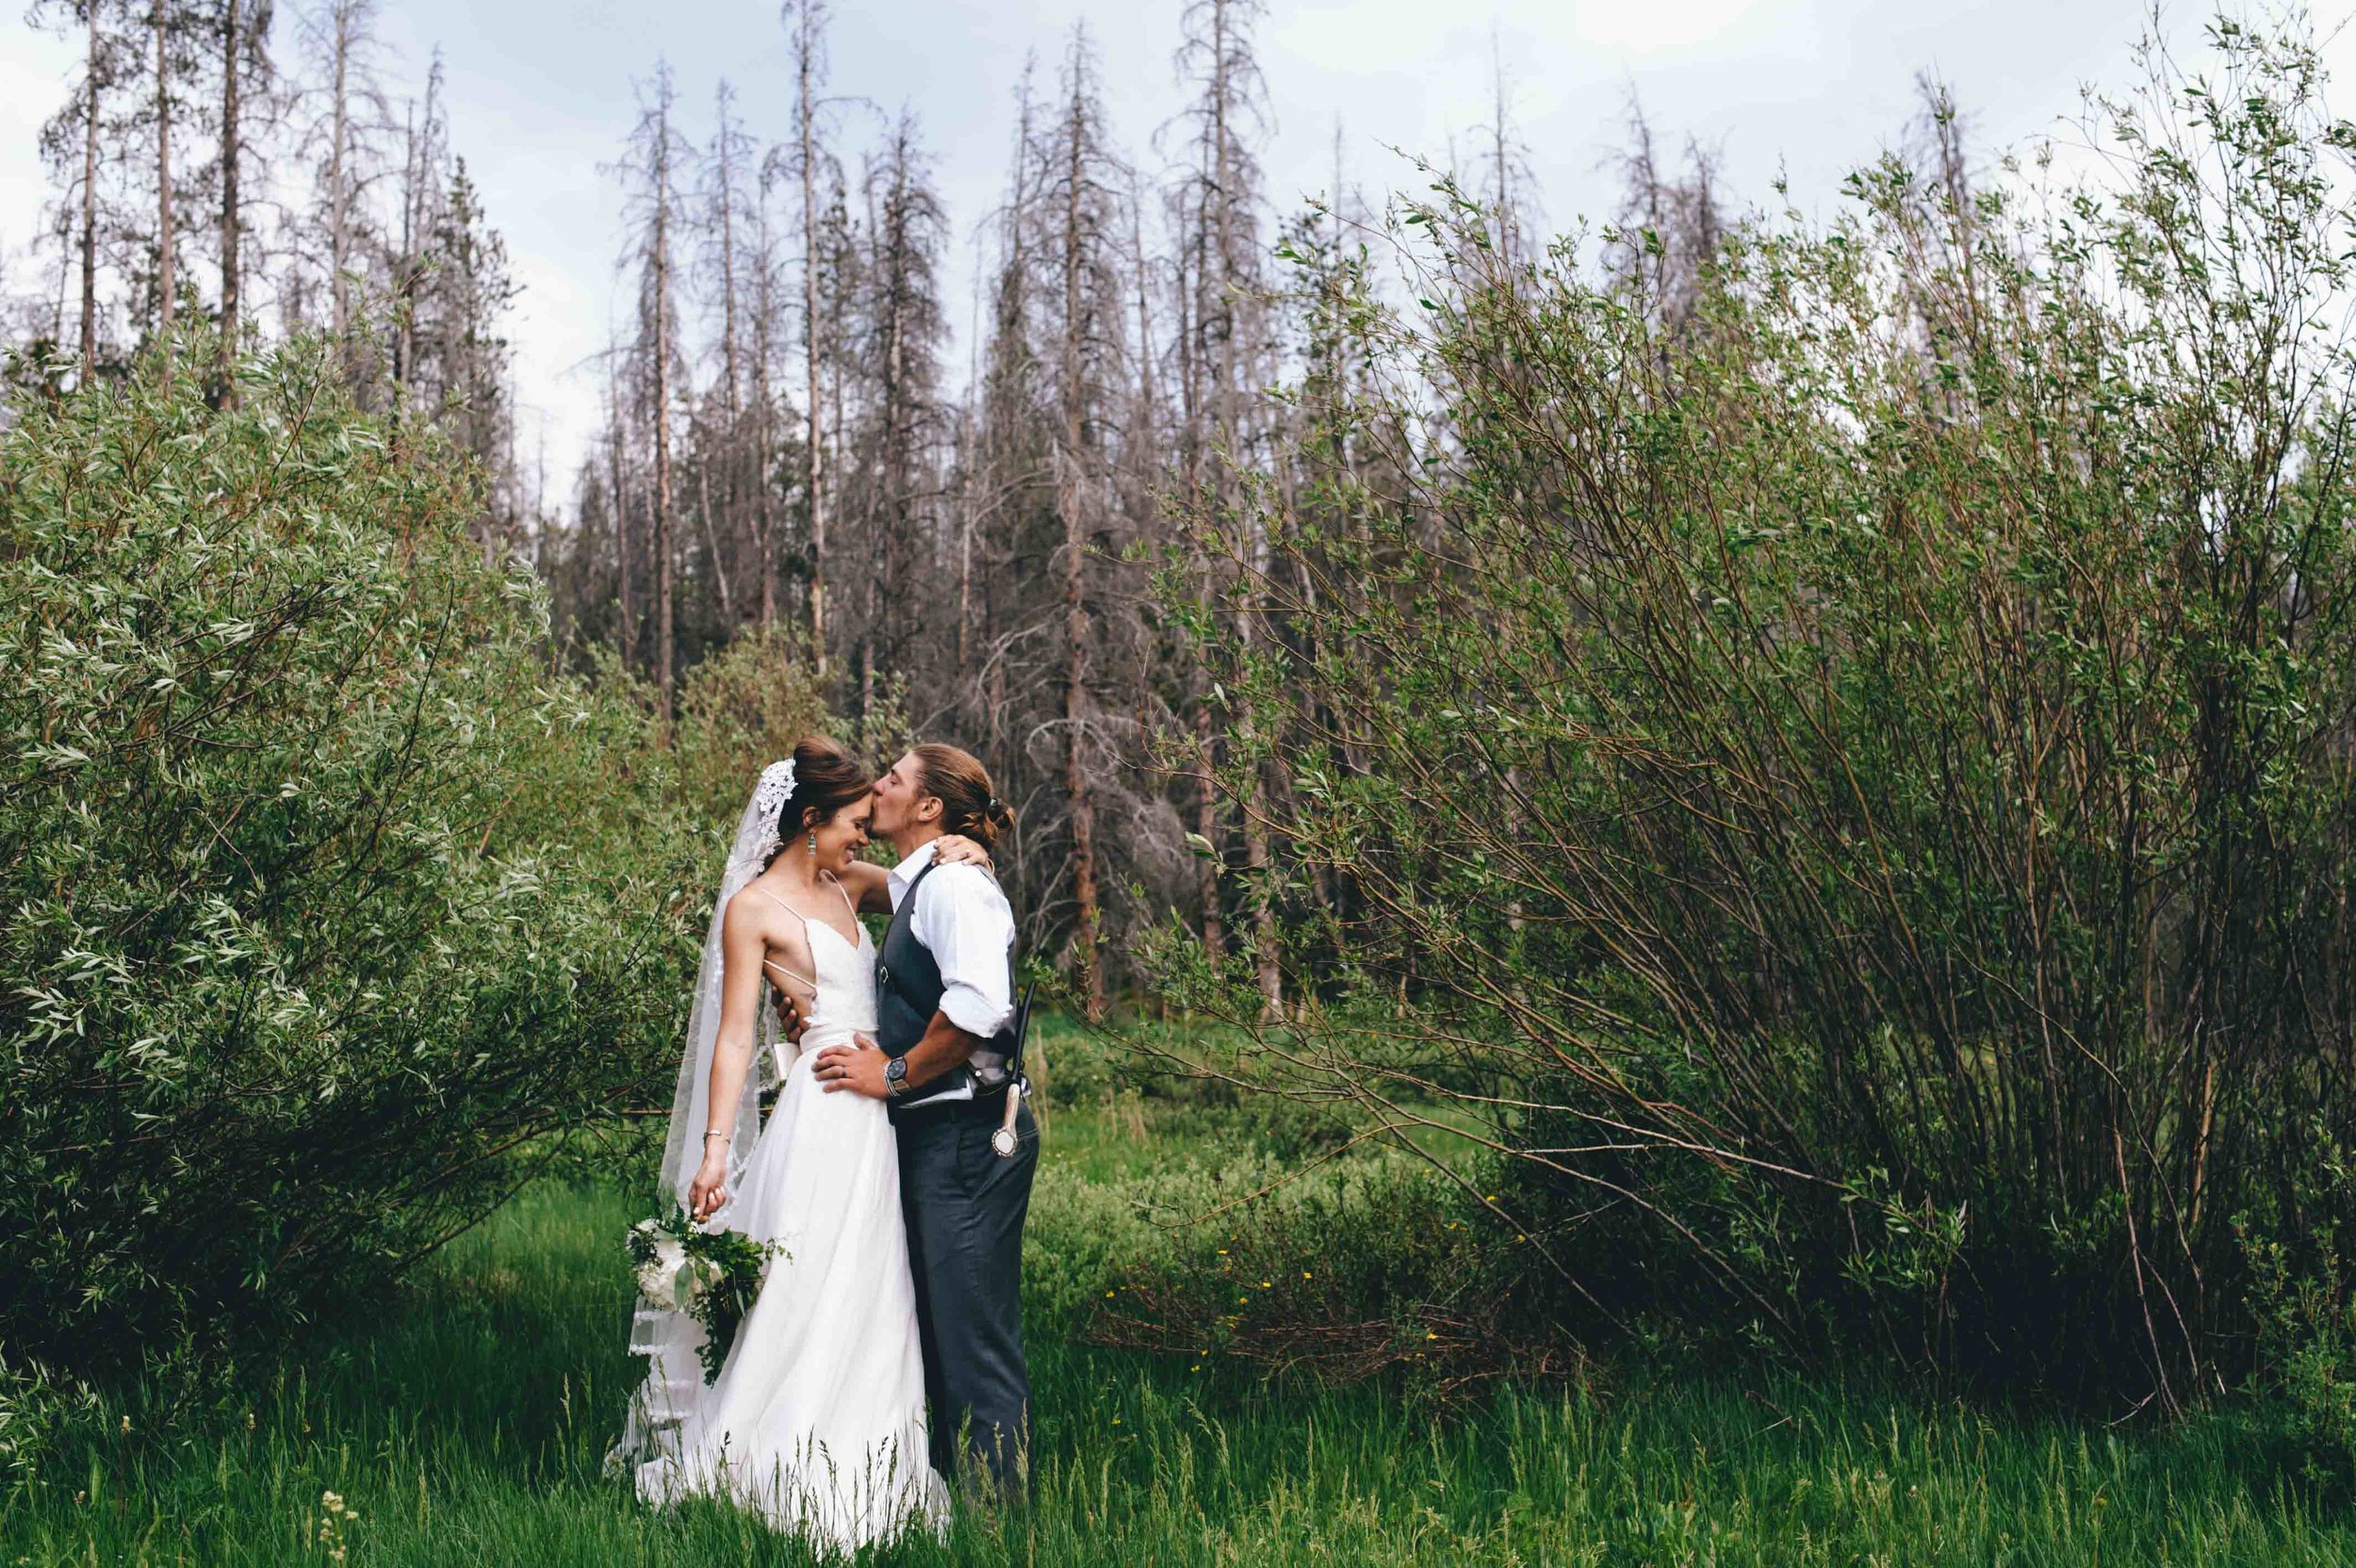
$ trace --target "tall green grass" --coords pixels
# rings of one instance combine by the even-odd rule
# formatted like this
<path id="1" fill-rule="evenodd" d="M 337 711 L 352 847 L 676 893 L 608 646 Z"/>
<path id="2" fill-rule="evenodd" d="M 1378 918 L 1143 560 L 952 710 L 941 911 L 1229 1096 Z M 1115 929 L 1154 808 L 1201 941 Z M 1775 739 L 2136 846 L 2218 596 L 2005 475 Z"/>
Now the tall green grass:
<path id="1" fill-rule="evenodd" d="M 890 1563 L 1157 1564 L 1795 1564 L 2356 1563 L 2356 1529 L 2280 1478 L 2264 1432 L 2241 1416 L 2215 1415 L 2161 1438 L 1992 1417 L 1877 1388 L 1624 1377 L 1595 1392 L 1511 1395 L 1461 1416 L 1437 1419 L 1374 1388 L 1322 1392 L 1267 1384 L 1211 1360 L 1111 1351 L 1076 1343 L 1067 1311 L 1033 1345 L 1039 1453 L 1033 1505 L 1001 1518 L 960 1517 L 950 1539 L 879 1555 Z M 40 1481 L 0 1495 L 0 1563 L 320 1563 L 487 1565 L 802 1563 L 810 1554 L 728 1510 L 647 1511 L 600 1471 L 634 1367 L 621 1348 L 628 1301 L 618 1239 L 634 1208 L 611 1190 L 548 1184 L 526 1193 L 372 1321 L 289 1350 L 277 1375 L 220 1413 L 169 1413 L 131 1396 L 52 1462 Z M 1044 1168 L 1033 1256 L 1049 1266 L 1085 1183 L 1138 1146 L 1104 1111 L 1066 1109 Z M 356 1515 L 338 1523 L 322 1507 L 331 1491 Z"/>

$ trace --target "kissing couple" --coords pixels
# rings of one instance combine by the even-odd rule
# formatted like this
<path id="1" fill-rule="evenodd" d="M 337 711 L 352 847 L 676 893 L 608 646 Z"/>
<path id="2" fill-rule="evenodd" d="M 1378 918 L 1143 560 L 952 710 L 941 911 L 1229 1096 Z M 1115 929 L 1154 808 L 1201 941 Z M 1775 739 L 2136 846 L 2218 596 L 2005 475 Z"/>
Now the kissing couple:
<path id="1" fill-rule="evenodd" d="M 1013 914 L 994 877 L 990 852 L 1014 821 L 978 760 L 951 745 L 919 744 L 874 780 L 832 742 L 811 737 L 761 774 L 728 859 L 699 974 L 662 1169 L 662 1194 L 707 1230 L 731 1230 L 777 1248 L 725 1360 L 707 1386 L 697 1352 L 705 1331 L 688 1313 L 640 1299 L 630 1347 L 650 1359 L 614 1460 L 633 1466 L 638 1494 L 656 1504 L 712 1495 L 844 1553 L 946 1522 L 948 1478 L 964 1477 L 1003 1496 L 1019 1491 L 1026 1463 L 1028 1385 L 1019 1318 L 1021 1242 L 1037 1157 L 1037 1127 L 1023 1100 L 1012 967 Z M 872 837 L 888 842 L 898 863 L 887 872 L 859 857 Z M 891 917 L 879 949 L 859 919 L 862 912 Z M 764 1125 L 755 1078 L 777 1091 Z"/>

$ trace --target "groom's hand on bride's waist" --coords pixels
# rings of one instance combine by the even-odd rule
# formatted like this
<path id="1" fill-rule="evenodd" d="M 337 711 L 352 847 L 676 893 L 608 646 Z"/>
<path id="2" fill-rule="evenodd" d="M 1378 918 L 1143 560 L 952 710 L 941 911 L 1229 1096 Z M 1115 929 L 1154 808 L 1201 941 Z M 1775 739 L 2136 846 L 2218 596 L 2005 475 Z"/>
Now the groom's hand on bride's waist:
<path id="1" fill-rule="evenodd" d="M 789 989 L 772 980 L 771 989 L 774 996 L 780 1037 L 788 1042 L 798 1044 L 807 1027 L 807 1021 L 802 1014 L 797 1001 Z"/>
<path id="2" fill-rule="evenodd" d="M 813 1074 L 826 1093 L 849 1090 L 879 1101 L 890 1097 L 884 1071 L 888 1057 L 866 1035 L 854 1035 L 854 1044 L 830 1046 L 820 1052 L 814 1060 Z"/>

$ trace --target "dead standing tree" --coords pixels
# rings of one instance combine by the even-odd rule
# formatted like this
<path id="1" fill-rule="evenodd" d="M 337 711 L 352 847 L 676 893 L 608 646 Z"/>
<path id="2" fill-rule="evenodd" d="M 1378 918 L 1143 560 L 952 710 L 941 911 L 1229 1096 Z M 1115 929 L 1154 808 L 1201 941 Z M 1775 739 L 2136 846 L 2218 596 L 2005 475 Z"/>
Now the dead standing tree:
<path id="1" fill-rule="evenodd" d="M 385 238 L 368 206 L 368 191 L 389 172 L 384 149 L 395 127 L 392 106 L 378 72 L 380 0 L 328 0 L 305 18 L 303 38 L 314 80 L 308 95 L 317 106 L 305 137 L 313 154 L 315 191 L 308 236 L 313 246 L 323 246 L 330 326 L 352 393 L 367 407 L 382 395 L 379 367 L 355 335 L 354 281 L 382 279 Z"/>
<path id="2" fill-rule="evenodd" d="M 925 623 L 926 574 L 936 552 L 926 548 L 941 480 L 943 423 L 940 391 L 945 318 L 938 288 L 939 258 L 946 237 L 946 214 L 933 188 L 913 120 L 904 112 L 868 174 L 867 252 L 858 275 L 863 295 L 859 320 L 843 336 L 856 346 L 867 426 L 858 441 L 860 471 L 856 482 L 871 563 L 858 643 L 862 715 L 874 708 L 879 666 L 911 679 L 921 677 L 936 651 L 919 644 L 916 629 Z"/>
<path id="3" fill-rule="evenodd" d="M 744 230 L 748 226 L 745 201 L 751 144 L 735 111 L 733 89 L 723 79 L 716 92 L 714 133 L 702 167 L 697 269 L 699 289 L 716 308 L 720 367 L 695 443 L 698 513 L 719 607 L 723 637 L 733 635 L 739 619 L 732 568 L 748 489 L 748 443 L 744 346 Z M 758 569 L 765 575 L 769 563 L 757 547 Z M 774 597 L 764 583 L 759 596 Z M 712 498 L 716 469 L 718 499 Z"/>
<path id="4" fill-rule="evenodd" d="M 693 157 L 675 125 L 675 96 L 667 63 L 659 62 L 654 81 L 642 95 L 639 119 L 617 172 L 625 184 L 631 243 L 624 263 L 637 266 L 639 282 L 638 353 L 632 356 L 652 444 L 651 547 L 655 677 L 666 725 L 676 700 L 676 621 L 672 421 L 678 347 L 674 291 L 681 180 Z"/>
<path id="5" fill-rule="evenodd" d="M 1238 477 L 1262 456 L 1250 382 L 1273 360 L 1267 307 L 1268 289 L 1260 263 L 1261 174 L 1252 144 L 1267 131 L 1266 90 L 1252 48 L 1252 29 L 1266 14 L 1265 0 L 1190 0 L 1183 15 L 1184 41 L 1177 56 L 1178 72 L 1193 99 L 1172 125 L 1182 132 L 1186 162 L 1170 202 L 1179 256 L 1182 401 L 1181 476 L 1192 502 L 1208 510 L 1215 527 L 1257 528 L 1256 509 L 1241 505 Z M 1245 853 L 1257 980 L 1268 1010 L 1280 1008 L 1283 995 L 1258 755 L 1265 743 L 1245 723 L 1236 732 L 1233 766 Z M 1197 830 L 1206 851 L 1202 863 L 1203 940 L 1215 958 L 1223 945 L 1219 878 L 1220 839 L 1210 693 L 1198 690 L 1194 703 L 1198 758 Z M 1260 633 L 1253 577 L 1267 565 L 1265 541 L 1247 542 L 1229 612 L 1247 645 Z M 1208 559 L 1197 557 L 1206 596 L 1213 591 Z"/>
<path id="6" fill-rule="evenodd" d="M 41 127 L 42 158 L 71 196 L 58 209 L 59 228 L 73 231 L 71 247 L 79 283 L 78 359 L 82 385 L 89 385 L 96 376 L 101 342 L 99 289 L 101 215 L 101 148 L 107 132 L 107 97 L 138 73 L 140 42 L 131 14 L 111 0 L 37 0 L 28 18 L 37 25 L 55 11 L 61 25 L 78 27 L 83 36 L 83 69 L 67 104 Z"/>
<path id="7" fill-rule="evenodd" d="M 823 153 L 819 142 L 820 91 L 825 80 L 825 35 L 828 13 L 823 0 L 790 0 L 785 13 L 795 78 L 795 133 L 791 151 L 791 169 L 800 185 L 806 386 L 806 424 L 803 477 L 810 543 L 808 608 L 813 657 L 822 680 L 827 669 L 826 447 L 822 426 L 820 295 L 820 229 L 817 185 Z"/>
<path id="8" fill-rule="evenodd" d="M 1110 149 L 1090 45 L 1084 27 L 1074 27 L 1062 77 L 1063 106 L 1038 161 L 1044 185 L 1033 210 L 1043 230 L 1038 247 L 1054 266 L 1054 493 L 1062 529 L 1060 558 L 1064 660 L 1061 723 L 1073 921 L 1072 947 L 1088 1018 L 1097 1020 L 1104 1008 L 1097 841 L 1097 747 L 1093 745 L 1089 663 L 1092 643 L 1088 580 L 1091 548 L 1112 494 L 1107 432 L 1128 401 L 1122 336 L 1129 302 L 1123 269 L 1129 172 Z"/>
<path id="9" fill-rule="evenodd" d="M 271 74 L 268 46 L 271 11 L 270 0 L 220 0 L 218 25 L 220 115 L 215 176 L 219 199 L 217 239 L 220 264 L 219 359 L 216 370 L 217 397 L 225 407 L 236 405 L 235 365 L 241 347 L 245 272 L 246 205 L 245 163 L 253 155 L 248 120 L 257 99 L 266 106 Z"/>

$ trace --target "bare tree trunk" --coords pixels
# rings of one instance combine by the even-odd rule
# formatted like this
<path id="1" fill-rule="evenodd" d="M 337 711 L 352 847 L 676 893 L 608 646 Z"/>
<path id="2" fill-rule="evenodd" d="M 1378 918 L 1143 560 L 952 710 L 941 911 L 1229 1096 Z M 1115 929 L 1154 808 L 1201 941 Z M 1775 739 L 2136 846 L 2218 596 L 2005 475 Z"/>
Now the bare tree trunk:
<path id="1" fill-rule="evenodd" d="M 1224 927 L 1220 905 L 1219 874 L 1222 863 L 1217 848 L 1219 829 L 1216 785 L 1211 772 L 1215 743 L 1211 712 L 1207 701 L 1197 703 L 1195 723 L 1197 749 L 1200 764 L 1196 792 L 1197 834 L 1208 847 L 1198 860 L 1198 893 L 1202 907 L 1202 939 L 1206 954 L 1215 963 L 1224 953 Z"/>
<path id="2" fill-rule="evenodd" d="M 221 286 L 219 374 L 222 407 L 235 407 L 237 400 L 235 373 L 239 334 L 240 228 L 239 164 L 241 160 L 240 56 L 242 41 L 241 0 L 225 0 L 222 26 L 223 75 L 221 159 Z"/>
<path id="3" fill-rule="evenodd" d="M 158 182 L 158 279 L 160 330 L 164 342 L 164 375 L 167 384 L 171 379 L 173 354 L 172 341 L 175 313 L 175 243 L 171 163 L 171 99 L 167 43 L 168 34 L 166 0 L 154 0 L 153 22 L 155 59 Z"/>
<path id="4" fill-rule="evenodd" d="M 655 144 L 652 265 L 653 269 L 654 357 L 653 368 L 655 509 L 653 536 L 656 609 L 656 671 L 666 728 L 675 704 L 675 630 L 670 407 L 670 181 L 669 83 L 663 79 Z"/>
<path id="5" fill-rule="evenodd" d="M 774 519 L 771 504 L 771 423 L 774 412 L 774 393 L 769 377 L 775 345 L 772 325 L 774 309 L 772 259 L 767 228 L 765 177 L 756 234 L 760 267 L 753 368 L 755 401 L 753 441 L 754 532 L 760 581 L 759 597 L 759 626 L 764 638 L 775 627 L 777 610 Z"/>
<path id="6" fill-rule="evenodd" d="M 726 426 L 715 453 L 725 465 L 723 498 L 731 517 L 736 515 L 737 481 L 741 467 L 743 431 L 737 308 L 736 256 L 733 235 L 735 193 L 735 141 L 730 111 L 732 95 L 725 80 L 718 89 L 717 175 L 719 180 L 721 231 L 723 382 Z M 701 491 L 708 544 L 712 549 L 724 622 L 731 638 L 737 630 L 728 575 L 717 543 L 711 506 L 708 456 L 703 466 Z M 725 530 L 733 540 L 734 527 Z"/>
<path id="7" fill-rule="evenodd" d="M 1212 0 L 1213 77 L 1211 108 L 1217 212 L 1216 239 L 1222 317 L 1217 401 L 1220 446 L 1224 449 L 1219 490 L 1223 498 L 1231 492 L 1227 475 L 1245 459 L 1239 441 L 1237 351 L 1243 308 L 1235 296 L 1238 274 L 1233 221 L 1236 173 L 1233 166 L 1231 116 L 1233 94 L 1227 0 Z M 1273 907 L 1267 890 L 1268 844 L 1260 818 L 1262 792 L 1254 761 L 1245 776 L 1241 810 L 1247 866 L 1252 874 L 1252 908 L 1259 983 L 1266 1010 L 1272 1014 L 1282 1006 L 1281 971 L 1275 952 Z M 1248 649 L 1255 633 L 1256 597 L 1248 574 L 1236 611 L 1238 636 Z M 1256 544 L 1247 541 L 1247 554 L 1257 556 Z"/>
<path id="8" fill-rule="evenodd" d="M 716 173 L 720 181 L 722 294 L 722 332 L 724 403 L 729 417 L 728 446 L 734 446 L 740 411 L 740 380 L 733 225 L 734 208 L 734 156 L 731 139 L 730 92 L 725 80 L 718 90 L 719 138 Z"/>
<path id="9" fill-rule="evenodd" d="M 962 694 L 970 673 L 973 589 L 973 555 L 976 494 L 980 481 L 969 472 L 958 495 L 958 592 L 955 651 L 955 689 Z"/>
<path id="10" fill-rule="evenodd" d="M 710 480 L 711 464 L 708 460 L 697 463 L 699 512 L 724 624 L 733 629 L 735 619 L 729 579 L 713 522 Z"/>
<path id="11" fill-rule="evenodd" d="M 1083 245 L 1081 217 L 1086 143 L 1075 76 L 1075 99 L 1067 147 L 1063 269 L 1062 437 L 1057 490 L 1065 533 L 1063 601 L 1066 639 L 1064 717 L 1066 782 L 1072 841 L 1072 890 L 1076 911 L 1073 949 L 1080 965 L 1086 1018 L 1093 1023 L 1104 1016 L 1104 993 L 1098 951 L 1099 915 L 1095 851 L 1095 794 L 1086 757 L 1088 616 L 1084 594 L 1087 535 L 1085 498 L 1091 476 L 1085 469 L 1084 317 L 1082 311 Z"/>
<path id="12" fill-rule="evenodd" d="M 805 481 L 811 548 L 809 605 L 813 658 L 822 681 L 827 671 L 826 585 L 826 542 L 820 380 L 820 338 L 818 327 L 818 232 L 815 206 L 815 99 L 818 47 L 826 15 L 822 0 L 795 0 L 793 45 L 796 61 L 799 170 L 803 195 L 804 289 L 807 379 L 807 415 Z"/>
<path id="13" fill-rule="evenodd" d="M 1148 450 L 1159 453 L 1155 425 L 1155 389 L 1148 263 L 1142 230 L 1143 202 L 1132 194 L 1132 260 L 1136 269 L 1139 376 L 1137 431 Z"/>
<path id="14" fill-rule="evenodd" d="M 392 375 L 394 386 L 393 421 L 397 431 L 405 416 L 414 348 L 414 257 L 418 155 L 414 100 L 406 109 L 401 247 L 394 278 L 395 308 Z"/>
<path id="15" fill-rule="evenodd" d="M 635 649 L 636 630 L 632 598 L 631 546 L 624 463 L 624 431 L 618 373 L 609 362 L 610 416 L 608 449 L 614 520 L 617 568 L 618 642 L 620 662 L 624 670 L 630 669 Z"/>
<path id="16" fill-rule="evenodd" d="M 85 135 L 80 248 L 81 295 L 80 332 L 81 385 L 87 389 L 94 382 L 97 353 L 96 296 L 96 189 L 100 80 L 99 13 L 93 0 L 87 18 Z"/>
<path id="17" fill-rule="evenodd" d="M 347 337 L 350 317 L 349 289 L 345 275 L 349 261 L 349 202 L 346 187 L 346 158 L 349 131 L 349 65 L 352 39 L 354 0 L 337 0 L 334 13 L 333 116 L 329 173 L 332 324 L 340 357 Z"/>

